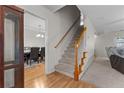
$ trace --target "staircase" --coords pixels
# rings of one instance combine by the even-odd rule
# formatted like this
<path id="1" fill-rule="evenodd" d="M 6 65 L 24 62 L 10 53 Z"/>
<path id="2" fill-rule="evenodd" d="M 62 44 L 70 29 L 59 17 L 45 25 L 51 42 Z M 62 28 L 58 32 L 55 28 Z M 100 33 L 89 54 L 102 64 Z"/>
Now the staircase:
<path id="1" fill-rule="evenodd" d="M 83 27 L 79 27 L 79 28 L 74 35 L 69 45 L 65 51 L 62 57 L 59 61 L 59 64 L 55 66 L 55 70 L 58 72 L 62 73 L 71 77 L 74 78 L 74 70 L 75 66 L 74 68 L 75 64 L 75 56 L 74 58 L 75 54 L 75 49 L 74 44 L 75 46 L 75 41 L 79 39 L 81 32 L 81 28 Z"/>

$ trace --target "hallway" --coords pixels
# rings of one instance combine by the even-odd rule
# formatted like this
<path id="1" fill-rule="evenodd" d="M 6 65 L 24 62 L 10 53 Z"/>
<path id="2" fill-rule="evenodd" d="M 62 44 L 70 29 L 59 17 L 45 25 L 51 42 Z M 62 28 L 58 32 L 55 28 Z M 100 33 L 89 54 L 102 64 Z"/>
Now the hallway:
<path id="1" fill-rule="evenodd" d="M 104 88 L 118 88 L 116 87 L 120 88 L 124 88 L 124 75 L 112 68 L 111 69 L 110 61 L 109 63 L 108 59 L 104 58 L 97 58 L 91 65 L 87 71 L 82 78 L 82 80 L 89 82 L 96 85 L 97 87 Z"/>

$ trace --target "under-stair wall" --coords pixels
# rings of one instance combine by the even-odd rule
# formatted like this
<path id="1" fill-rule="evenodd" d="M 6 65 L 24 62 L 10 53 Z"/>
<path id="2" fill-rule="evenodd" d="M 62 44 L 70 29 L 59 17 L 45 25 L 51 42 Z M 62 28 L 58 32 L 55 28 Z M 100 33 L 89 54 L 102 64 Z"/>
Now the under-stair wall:
<path id="1" fill-rule="evenodd" d="M 86 35 L 85 40 L 86 38 L 86 44 L 85 49 L 87 52 L 87 57 L 84 64 L 84 73 L 85 73 L 93 61 L 94 60 L 94 56 L 95 42 L 95 37 L 94 36 L 96 31 L 91 21 L 87 15 L 85 18 L 84 24 L 87 28 Z"/>
<path id="2" fill-rule="evenodd" d="M 88 51 L 85 50 L 85 46 L 87 46 L 85 44 L 86 40 L 85 42 L 86 34 L 87 31 L 86 30 L 83 34 L 80 44 L 80 47 L 78 49 L 78 65 L 82 64 L 81 63 L 81 59 L 84 57 L 83 54 L 83 53 Z M 79 75 L 79 80 L 82 75 L 83 75 L 84 71 L 84 66 L 82 66 L 81 69 L 81 73 Z M 85 60 L 83 60 L 83 63 L 85 63 Z M 86 57 L 86 59 L 87 59 L 87 58 Z"/>

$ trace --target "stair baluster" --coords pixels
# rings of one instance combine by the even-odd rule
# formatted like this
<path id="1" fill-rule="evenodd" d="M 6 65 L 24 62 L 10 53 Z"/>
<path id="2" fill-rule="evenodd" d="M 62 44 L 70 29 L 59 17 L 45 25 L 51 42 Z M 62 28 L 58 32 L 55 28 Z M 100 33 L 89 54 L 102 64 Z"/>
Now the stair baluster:
<path id="1" fill-rule="evenodd" d="M 74 80 L 76 80 L 77 81 L 79 77 L 79 73 L 78 60 L 78 45 L 76 40 L 75 43 L 75 68 L 74 72 L 75 70 L 74 75 Z"/>
<path id="2" fill-rule="evenodd" d="M 79 80 L 79 76 L 82 71 L 82 66 L 83 68 L 85 57 L 86 59 L 86 53 L 88 52 L 83 52 L 83 57 L 81 58 L 81 62 L 82 63 L 78 64 L 78 49 L 80 45 L 82 38 L 83 37 L 86 30 L 86 27 L 84 27 L 80 35 L 79 40 L 78 38 L 75 42 L 75 62 L 74 75 L 74 80 L 78 81 Z"/>

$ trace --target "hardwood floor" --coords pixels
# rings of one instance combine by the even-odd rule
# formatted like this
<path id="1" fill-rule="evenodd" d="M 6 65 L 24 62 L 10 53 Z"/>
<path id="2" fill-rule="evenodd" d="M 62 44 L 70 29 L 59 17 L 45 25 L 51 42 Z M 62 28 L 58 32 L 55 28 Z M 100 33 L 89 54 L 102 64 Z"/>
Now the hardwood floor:
<path id="1" fill-rule="evenodd" d="M 44 72 L 45 67 L 44 69 L 44 64 L 40 63 L 41 64 L 38 64 L 29 68 L 25 68 L 24 73 L 24 78 L 25 84 L 29 81 L 33 80 L 43 75 L 44 75 L 45 70 Z"/>
<path id="2" fill-rule="evenodd" d="M 35 67 L 31 68 L 29 68 L 25 69 L 25 88 L 95 88 L 95 85 L 82 81 L 75 81 L 71 78 L 62 74 L 61 74 L 57 72 L 52 73 L 48 75 L 45 75 L 44 72 L 44 64 L 40 64 Z"/>

